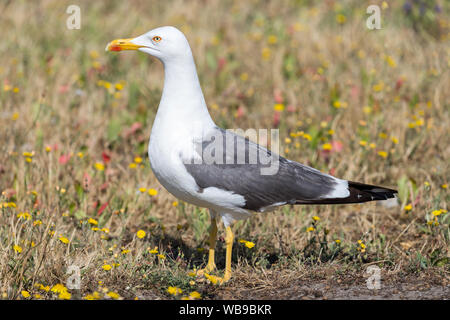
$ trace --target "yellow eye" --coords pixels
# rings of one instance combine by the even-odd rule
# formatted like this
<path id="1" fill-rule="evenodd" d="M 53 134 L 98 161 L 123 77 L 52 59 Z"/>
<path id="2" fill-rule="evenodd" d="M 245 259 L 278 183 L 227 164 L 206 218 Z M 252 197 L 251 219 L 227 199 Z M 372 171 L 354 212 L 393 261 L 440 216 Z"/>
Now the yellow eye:
<path id="1" fill-rule="evenodd" d="M 158 36 L 155 36 L 151 39 L 155 42 L 159 42 L 163 39 L 162 38 Z"/>

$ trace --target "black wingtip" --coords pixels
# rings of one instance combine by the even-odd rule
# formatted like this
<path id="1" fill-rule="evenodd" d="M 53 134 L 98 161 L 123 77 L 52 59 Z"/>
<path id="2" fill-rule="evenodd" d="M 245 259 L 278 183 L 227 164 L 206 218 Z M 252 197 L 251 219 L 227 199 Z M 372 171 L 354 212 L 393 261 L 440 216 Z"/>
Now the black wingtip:
<path id="1" fill-rule="evenodd" d="M 296 204 L 344 204 L 359 203 L 371 201 L 387 200 L 396 197 L 397 190 L 387 188 L 379 186 L 372 185 L 349 181 L 348 182 L 348 188 L 350 192 L 349 196 L 345 198 L 334 198 L 315 200 L 297 202 Z"/>

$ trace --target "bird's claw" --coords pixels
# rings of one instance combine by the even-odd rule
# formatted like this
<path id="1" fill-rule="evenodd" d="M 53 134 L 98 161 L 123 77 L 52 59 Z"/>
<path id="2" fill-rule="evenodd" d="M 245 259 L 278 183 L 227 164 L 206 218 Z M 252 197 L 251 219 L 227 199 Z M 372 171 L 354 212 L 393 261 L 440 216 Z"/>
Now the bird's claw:
<path id="1" fill-rule="evenodd" d="M 206 273 L 209 273 L 216 269 L 216 265 L 213 263 L 209 264 L 208 262 L 208 265 L 204 268 L 197 271 L 197 275 L 201 276 Z"/>
<path id="2" fill-rule="evenodd" d="M 231 276 L 231 274 L 229 274 L 225 273 L 224 277 L 219 277 L 211 275 L 210 275 L 207 273 L 205 273 L 205 278 L 209 280 L 212 284 L 217 285 L 222 285 L 230 280 Z"/>

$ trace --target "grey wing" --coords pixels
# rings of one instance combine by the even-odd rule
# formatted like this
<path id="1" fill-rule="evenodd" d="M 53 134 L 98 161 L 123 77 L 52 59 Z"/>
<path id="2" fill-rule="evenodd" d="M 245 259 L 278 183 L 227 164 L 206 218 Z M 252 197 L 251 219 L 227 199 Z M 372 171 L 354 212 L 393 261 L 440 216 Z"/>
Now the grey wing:
<path id="1" fill-rule="evenodd" d="M 197 153 L 201 154 L 203 162 L 196 164 L 185 164 L 187 170 L 194 178 L 200 189 L 214 187 L 232 192 L 243 196 L 246 202 L 243 208 L 255 211 L 262 211 L 266 208 L 284 204 L 311 203 L 315 200 L 326 198 L 334 189 L 337 184 L 336 179 L 317 170 L 293 161 L 288 160 L 243 137 L 216 127 L 211 139 L 207 138 L 198 143 Z M 274 170 L 267 170 L 270 174 L 264 174 L 264 169 L 271 166 L 279 166 Z"/>

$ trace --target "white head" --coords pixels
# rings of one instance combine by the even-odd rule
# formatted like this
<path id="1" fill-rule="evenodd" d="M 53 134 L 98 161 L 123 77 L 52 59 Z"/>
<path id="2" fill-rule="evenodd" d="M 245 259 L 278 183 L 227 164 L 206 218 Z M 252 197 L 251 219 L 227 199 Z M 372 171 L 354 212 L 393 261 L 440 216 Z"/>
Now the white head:
<path id="1" fill-rule="evenodd" d="M 183 33 L 176 28 L 171 26 L 167 26 L 154 29 L 142 35 L 135 38 L 112 40 L 107 46 L 105 50 L 109 51 L 138 50 L 144 52 L 157 58 L 164 63 L 174 60 L 183 60 L 183 58 L 192 58 L 191 50 L 188 42 Z"/>

